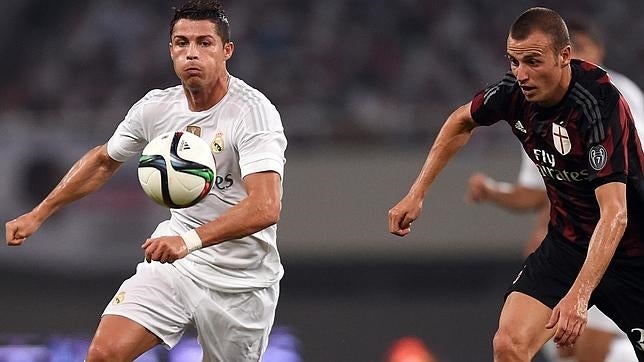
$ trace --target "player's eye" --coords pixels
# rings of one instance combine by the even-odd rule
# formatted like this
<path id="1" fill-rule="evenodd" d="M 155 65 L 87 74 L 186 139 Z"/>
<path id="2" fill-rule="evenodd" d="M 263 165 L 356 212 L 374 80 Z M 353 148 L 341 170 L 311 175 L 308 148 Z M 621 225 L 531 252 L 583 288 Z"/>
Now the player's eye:
<path id="1" fill-rule="evenodd" d="M 212 44 L 208 41 L 201 41 L 200 44 L 203 47 L 208 47 Z"/>
<path id="2" fill-rule="evenodd" d="M 518 60 L 512 57 L 508 57 L 510 56 L 507 57 L 509 62 L 510 62 L 511 66 L 516 67 L 520 64 L 519 63 Z"/>

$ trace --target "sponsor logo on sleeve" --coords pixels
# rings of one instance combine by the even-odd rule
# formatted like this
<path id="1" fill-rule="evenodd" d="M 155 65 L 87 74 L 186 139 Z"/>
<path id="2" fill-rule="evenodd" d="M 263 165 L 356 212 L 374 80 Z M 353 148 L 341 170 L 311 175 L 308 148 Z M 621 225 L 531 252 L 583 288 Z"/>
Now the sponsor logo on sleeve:
<path id="1" fill-rule="evenodd" d="M 596 145 L 591 147 L 588 154 L 590 166 L 595 170 L 599 171 L 606 165 L 608 158 L 607 151 L 603 145 Z"/>

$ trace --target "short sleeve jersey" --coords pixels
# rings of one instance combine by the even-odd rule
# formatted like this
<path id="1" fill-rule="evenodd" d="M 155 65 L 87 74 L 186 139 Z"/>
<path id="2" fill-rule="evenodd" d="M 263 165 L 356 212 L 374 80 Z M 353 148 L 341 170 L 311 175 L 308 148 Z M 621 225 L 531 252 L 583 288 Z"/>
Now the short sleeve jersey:
<path id="1" fill-rule="evenodd" d="M 644 180 L 642 173 L 644 162 L 641 145 L 627 104 L 604 70 L 590 63 L 574 59 L 571 64 L 572 78 L 568 91 L 559 103 L 551 107 L 542 107 L 526 100 L 514 76 L 510 72 L 499 82 L 490 86 L 476 94 L 471 103 L 471 116 L 478 125 L 490 125 L 500 121 L 505 121 L 522 144 L 527 155 L 536 165 L 544 181 L 551 206 L 549 231 L 557 238 L 586 248 L 600 216 L 599 208 L 594 189 L 609 182 L 625 182 L 627 190 L 628 225 L 616 252 L 616 256 L 644 256 Z"/>
<path id="2" fill-rule="evenodd" d="M 287 143 L 278 111 L 263 94 L 239 79 L 231 76 L 227 94 L 211 109 L 198 112 L 190 111 L 182 86 L 151 91 L 131 108 L 107 144 L 108 153 L 114 160 L 122 162 L 140 153 L 147 143 L 160 134 L 177 131 L 191 131 L 209 143 L 216 163 L 216 177 L 213 188 L 205 199 L 192 207 L 170 210 L 170 219 L 159 224 L 153 236 L 177 235 L 214 220 L 247 196 L 243 181 L 245 175 L 266 171 L 273 171 L 283 177 L 285 159 L 284 154 Z M 274 225 L 246 237 L 228 241 L 192 252 L 188 256 L 173 263 L 176 268 L 200 284 L 213 289 L 224 291 L 241 291 L 267 287 L 277 282 L 284 275 L 276 243 L 276 229 Z"/>

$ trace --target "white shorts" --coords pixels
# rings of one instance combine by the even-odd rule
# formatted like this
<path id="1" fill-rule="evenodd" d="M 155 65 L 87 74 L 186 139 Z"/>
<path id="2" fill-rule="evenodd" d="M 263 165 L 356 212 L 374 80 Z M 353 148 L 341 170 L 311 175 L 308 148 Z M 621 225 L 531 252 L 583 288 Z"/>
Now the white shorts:
<path id="1" fill-rule="evenodd" d="M 609 333 L 613 333 L 621 336 L 622 335 L 627 338 L 626 334 L 608 317 L 595 306 L 593 306 L 588 310 L 587 321 L 587 328 L 598 330 Z"/>
<path id="2" fill-rule="evenodd" d="M 270 331 L 273 323 L 279 292 L 279 284 L 268 288 L 240 293 L 230 293 L 217 291 L 201 287 L 170 264 L 152 263 L 141 262 L 137 267 L 136 274 L 124 282 L 104 311 L 102 315 L 120 315 L 132 320 L 141 325 L 160 338 L 168 349 L 175 346 L 189 325 L 195 326 L 203 352 L 203 361 L 241 362 L 258 361 L 266 348 Z"/>

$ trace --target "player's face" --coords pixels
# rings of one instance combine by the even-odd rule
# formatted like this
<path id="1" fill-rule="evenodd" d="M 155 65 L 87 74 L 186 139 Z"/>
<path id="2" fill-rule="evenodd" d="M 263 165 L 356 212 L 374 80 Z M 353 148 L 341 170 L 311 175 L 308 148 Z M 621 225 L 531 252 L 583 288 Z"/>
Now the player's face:
<path id="1" fill-rule="evenodd" d="M 208 20 L 196 20 L 180 19 L 174 26 L 169 47 L 176 74 L 187 88 L 197 90 L 203 89 L 215 85 L 218 79 L 226 76 L 226 62 L 232 55 L 234 48 L 232 41 L 224 44 L 217 32 L 215 24 Z"/>
<path id="2" fill-rule="evenodd" d="M 519 41 L 508 36 L 507 47 L 507 54 L 513 74 L 515 75 L 524 95 L 528 101 L 545 106 L 550 106 L 559 102 L 565 96 L 569 83 L 569 78 L 566 78 L 566 73 L 570 60 L 570 45 L 559 51 L 554 50 L 551 39 L 541 32 L 534 32 L 525 39 Z"/>

